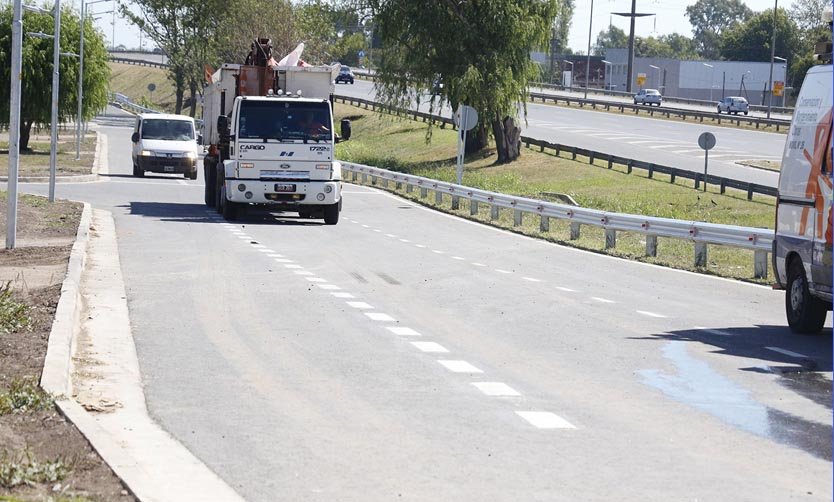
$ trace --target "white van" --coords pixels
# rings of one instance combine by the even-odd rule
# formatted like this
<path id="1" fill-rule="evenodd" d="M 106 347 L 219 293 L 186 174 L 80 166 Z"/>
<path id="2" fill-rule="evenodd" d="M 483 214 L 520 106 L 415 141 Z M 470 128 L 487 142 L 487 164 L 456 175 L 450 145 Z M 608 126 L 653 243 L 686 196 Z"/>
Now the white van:
<path id="1" fill-rule="evenodd" d="M 832 307 L 832 112 L 832 67 L 830 63 L 811 67 L 806 76 L 798 98 L 784 152 L 779 180 L 776 216 L 776 224 L 772 258 L 778 289 L 786 289 L 785 304 L 788 323 L 792 331 L 799 333 L 816 333 L 822 330 L 828 312 Z"/>
<path id="2" fill-rule="evenodd" d="M 197 179 L 197 169 L 198 149 L 194 119 L 190 117 L 181 115 L 147 113 L 138 115 L 132 139 L 133 145 L 132 155 L 134 176 L 142 177 L 146 171 L 161 173 L 179 173 L 192 180 Z"/>

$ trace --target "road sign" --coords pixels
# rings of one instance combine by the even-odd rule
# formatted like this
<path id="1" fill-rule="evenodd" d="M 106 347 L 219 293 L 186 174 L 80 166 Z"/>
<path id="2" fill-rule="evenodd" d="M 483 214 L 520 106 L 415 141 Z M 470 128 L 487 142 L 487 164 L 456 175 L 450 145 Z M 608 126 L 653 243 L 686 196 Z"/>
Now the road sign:
<path id="1" fill-rule="evenodd" d="M 149 83 L 147 87 L 147 89 L 151 92 L 153 92 L 156 88 L 155 84 L 153 83 Z"/>
<path id="2" fill-rule="evenodd" d="M 362 50 L 361 49 L 358 53 L 358 57 L 361 58 L 363 58 L 365 56 L 365 52 Z"/>
<path id="3" fill-rule="evenodd" d="M 704 132 L 699 136 L 698 141 L 699 146 L 705 151 L 705 159 L 704 176 L 703 180 L 704 184 L 704 191 L 707 192 L 707 184 L 708 162 L 708 154 L 709 150 L 715 146 L 716 142 L 716 138 L 712 133 L 708 132 Z"/>
<path id="4" fill-rule="evenodd" d="M 716 138 L 712 133 L 708 132 L 704 132 L 699 136 L 698 140 L 698 144 L 702 149 L 706 150 L 710 150 L 715 146 L 716 142 Z"/>
<path id="5" fill-rule="evenodd" d="M 637 82 L 638 86 L 642 86 L 645 85 L 647 77 L 645 73 L 638 73 L 637 76 Z"/>
<path id="6" fill-rule="evenodd" d="M 773 84 L 773 95 L 776 96 L 782 96 L 782 95 L 784 91 L 784 82 L 782 81 L 774 81 Z"/>
<path id="7" fill-rule="evenodd" d="M 475 127 L 478 121 L 478 114 L 476 110 L 469 106 L 463 105 L 459 107 L 454 116 L 455 125 L 464 130 L 468 131 Z"/>

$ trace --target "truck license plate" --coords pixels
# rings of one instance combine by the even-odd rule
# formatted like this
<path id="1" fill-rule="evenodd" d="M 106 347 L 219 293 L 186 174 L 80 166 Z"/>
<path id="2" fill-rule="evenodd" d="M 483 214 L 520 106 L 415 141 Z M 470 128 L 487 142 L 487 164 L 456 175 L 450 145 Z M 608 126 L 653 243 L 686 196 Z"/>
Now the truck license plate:
<path id="1" fill-rule="evenodd" d="M 293 184 L 275 184 L 274 188 L 275 192 L 295 192 L 296 188 L 297 187 Z"/>
<path id="2" fill-rule="evenodd" d="M 164 166 L 164 171 L 167 172 L 174 172 L 175 168 L 174 166 Z"/>

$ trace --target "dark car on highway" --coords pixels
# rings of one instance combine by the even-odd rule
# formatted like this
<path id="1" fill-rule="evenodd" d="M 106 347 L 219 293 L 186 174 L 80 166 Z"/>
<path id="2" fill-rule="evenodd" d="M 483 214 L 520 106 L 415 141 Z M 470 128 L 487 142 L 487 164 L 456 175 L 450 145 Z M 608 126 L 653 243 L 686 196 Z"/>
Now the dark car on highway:
<path id="1" fill-rule="evenodd" d="M 337 77 L 336 76 L 335 83 L 337 84 L 341 82 L 353 84 L 354 82 L 354 75 L 350 68 L 345 66 L 342 66 Z"/>

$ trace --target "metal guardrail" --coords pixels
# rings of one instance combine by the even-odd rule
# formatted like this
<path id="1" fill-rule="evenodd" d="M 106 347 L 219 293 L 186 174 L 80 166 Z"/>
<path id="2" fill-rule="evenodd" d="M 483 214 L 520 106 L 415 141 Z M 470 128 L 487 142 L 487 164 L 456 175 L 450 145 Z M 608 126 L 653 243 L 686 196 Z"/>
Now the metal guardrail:
<path id="1" fill-rule="evenodd" d="M 608 163 L 606 168 L 611 169 L 616 165 L 625 166 L 629 174 L 635 169 L 645 170 L 650 179 L 657 173 L 669 175 L 671 184 L 678 178 L 694 180 L 694 187 L 699 188 L 704 179 L 703 173 L 622 157 L 602 152 L 554 143 L 543 140 L 522 136 L 520 141 L 529 148 L 538 147 L 542 152 L 546 149 L 555 151 L 557 156 L 563 152 L 571 154 L 573 161 L 579 156 L 588 157 L 589 165 L 600 159 Z M 448 125 L 455 126 L 452 119 L 423 112 L 393 108 L 373 101 L 364 99 L 338 95 L 334 98 L 344 103 L 355 104 L 374 110 L 378 109 L 391 113 L 406 115 L 412 117 L 416 120 L 439 122 L 442 128 Z M 719 187 L 722 194 L 729 188 L 746 191 L 748 200 L 752 200 L 754 194 L 758 194 L 776 197 L 778 192 L 776 188 L 754 183 L 716 176 L 708 175 L 705 182 Z"/>
<path id="2" fill-rule="evenodd" d="M 669 118 L 673 116 L 678 117 L 685 121 L 690 117 L 702 123 L 706 117 L 720 125 L 723 119 L 726 122 L 740 126 L 744 122 L 759 129 L 762 125 L 775 127 L 778 133 L 781 128 L 788 129 L 791 123 L 789 120 L 761 118 L 757 117 L 733 115 L 723 115 L 712 112 L 703 112 L 692 110 L 678 109 L 666 107 L 657 107 L 642 105 L 636 105 L 625 103 L 568 97 L 549 94 L 529 92 L 530 101 L 534 102 L 538 99 L 546 103 L 551 100 L 555 105 L 563 101 L 566 105 L 577 104 L 581 107 L 588 105 L 593 109 L 601 108 L 607 111 L 614 109 L 624 113 L 632 110 L 636 115 L 641 111 L 649 113 L 652 117 L 656 114 Z"/>
<path id="3" fill-rule="evenodd" d="M 168 68 L 169 64 L 143 60 L 139 60 L 126 58 L 122 58 L 110 56 L 109 60 L 113 62 L 120 63 L 142 66 L 161 68 Z"/>
<path id="4" fill-rule="evenodd" d="M 663 101 L 684 104 L 698 105 L 712 107 L 717 107 L 718 101 L 703 100 L 663 95 Z M 543 82 L 530 82 L 531 87 L 539 87 L 544 89 L 548 89 L 572 92 L 584 92 L 584 87 L 568 87 L 558 84 L 551 84 Z M 596 88 L 589 88 L 587 93 L 598 95 L 602 95 L 618 97 L 632 98 L 634 94 L 623 91 L 608 90 Z M 785 107 L 771 106 L 772 113 L 787 114 L 793 114 L 794 108 L 790 107 Z M 757 105 L 749 104 L 750 110 L 762 111 L 766 111 L 768 106 Z"/>
<path id="5" fill-rule="evenodd" d="M 166 112 L 148 108 L 133 102 L 126 95 L 119 93 L 112 93 L 110 99 L 110 103 L 120 108 L 135 114 L 144 113 L 152 113 L 161 114 Z M 202 127 L 203 121 L 202 119 L 195 119 L 195 126 L 199 128 Z"/>
<path id="6" fill-rule="evenodd" d="M 349 162 L 342 162 L 342 170 L 351 173 L 351 181 L 367 183 L 369 176 L 374 183 L 381 181 L 382 188 L 388 188 L 388 182 L 395 182 L 398 189 L 405 185 L 406 192 L 413 192 L 415 187 L 420 190 L 419 198 L 427 198 L 429 191 L 434 191 L 436 204 L 443 204 L 443 196 L 452 197 L 452 209 L 460 209 L 460 199 L 469 200 L 470 215 L 478 215 L 480 203 L 490 206 L 490 220 L 498 220 L 501 209 L 513 210 L 513 226 L 518 228 L 522 223 L 524 214 L 531 214 L 540 218 L 540 229 L 544 232 L 549 231 L 549 220 L 553 218 L 570 222 L 570 240 L 579 239 L 582 225 L 589 225 L 605 229 L 605 249 L 615 249 L 617 232 L 630 232 L 643 234 L 646 238 L 646 256 L 657 256 L 657 237 L 678 239 L 693 242 L 695 249 L 694 266 L 707 267 L 707 245 L 720 245 L 754 251 L 754 278 L 767 278 L 768 254 L 771 250 L 774 234 L 772 230 L 618 213 L 560 204 L 522 197 L 503 194 Z"/>

